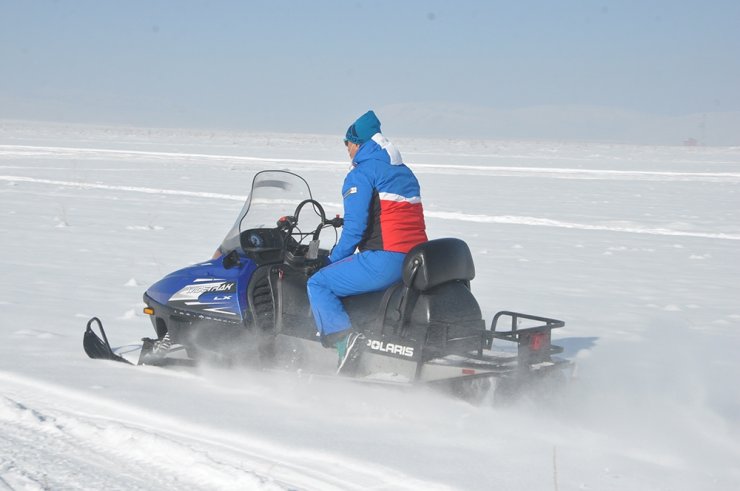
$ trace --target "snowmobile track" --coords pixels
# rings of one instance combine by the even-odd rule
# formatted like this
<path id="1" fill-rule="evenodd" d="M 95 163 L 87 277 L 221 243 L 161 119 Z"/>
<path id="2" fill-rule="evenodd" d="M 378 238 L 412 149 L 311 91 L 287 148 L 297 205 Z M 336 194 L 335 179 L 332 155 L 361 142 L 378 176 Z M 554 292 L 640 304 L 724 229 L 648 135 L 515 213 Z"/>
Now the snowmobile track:
<path id="1" fill-rule="evenodd" d="M 62 489 L 72 481 L 91 489 L 126 489 L 137 490 L 160 489 L 176 487 L 185 490 L 212 489 L 289 489 L 293 487 L 244 468 L 243 455 L 226 456 L 217 449 L 189 444 L 181 439 L 171 439 L 164 433 L 126 423 L 97 420 L 60 409 L 43 408 L 37 409 L 19 398 L 3 396 L 0 400 L 0 431 L 3 435 L 0 445 L 0 467 L 6 481 L 27 485 L 34 484 L 43 489 Z M 110 461 L 116 462 L 117 473 L 114 477 L 110 475 Z"/>
<path id="2" fill-rule="evenodd" d="M 337 461 L 327 453 L 281 448 L 243 434 L 236 436 L 115 401 L 69 389 L 62 390 L 53 385 L 0 371 L 0 489 L 68 489 L 72 482 L 85 489 L 134 490 L 180 489 L 185 490 L 235 489 L 280 490 L 315 489 L 338 490 L 365 489 L 370 486 L 380 489 L 398 488 L 399 483 L 405 483 L 409 489 L 422 489 L 430 484 L 417 481 L 392 470 L 342 459 L 342 467 L 349 467 L 351 478 L 343 478 L 341 470 L 331 462 Z"/>

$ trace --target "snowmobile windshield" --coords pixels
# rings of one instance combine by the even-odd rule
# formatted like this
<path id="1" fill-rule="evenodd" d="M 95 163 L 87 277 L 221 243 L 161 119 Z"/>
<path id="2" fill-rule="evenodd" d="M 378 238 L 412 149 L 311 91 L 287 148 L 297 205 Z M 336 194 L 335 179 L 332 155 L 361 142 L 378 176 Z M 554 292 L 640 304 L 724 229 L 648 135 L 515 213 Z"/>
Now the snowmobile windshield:
<path id="1" fill-rule="evenodd" d="M 308 183 L 301 177 L 296 174 L 286 171 L 277 171 L 269 170 L 257 173 L 253 179 L 251 191 L 236 221 L 225 237 L 220 248 L 223 253 L 240 248 L 240 235 L 244 230 L 263 228 L 275 228 L 280 217 L 292 215 L 300 202 L 312 198 Z"/>

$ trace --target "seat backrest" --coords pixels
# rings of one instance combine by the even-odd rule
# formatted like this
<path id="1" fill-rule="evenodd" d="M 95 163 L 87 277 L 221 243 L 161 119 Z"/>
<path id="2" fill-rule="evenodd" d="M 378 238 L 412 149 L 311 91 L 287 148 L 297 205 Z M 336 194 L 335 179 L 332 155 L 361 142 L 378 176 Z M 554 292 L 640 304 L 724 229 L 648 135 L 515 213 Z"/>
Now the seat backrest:
<path id="1" fill-rule="evenodd" d="M 414 247 L 406 256 L 403 266 L 403 282 L 407 287 L 425 291 L 447 282 L 456 280 L 463 281 L 471 281 L 475 276 L 474 264 L 470 250 L 464 241 L 454 238 L 443 238 L 424 242 Z"/>

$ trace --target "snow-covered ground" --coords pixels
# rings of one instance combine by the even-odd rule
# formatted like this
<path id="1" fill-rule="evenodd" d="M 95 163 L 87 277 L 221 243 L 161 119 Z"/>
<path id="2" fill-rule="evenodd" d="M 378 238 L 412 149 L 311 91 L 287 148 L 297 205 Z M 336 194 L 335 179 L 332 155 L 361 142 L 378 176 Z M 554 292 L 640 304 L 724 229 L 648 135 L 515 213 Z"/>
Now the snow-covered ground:
<path id="1" fill-rule="evenodd" d="M 562 403 L 555 407 L 478 407 L 422 388 L 406 392 L 330 379 L 202 366 L 192 370 L 162 370 L 87 359 L 81 347 L 83 325 L 92 314 L 102 318 L 115 346 L 153 334 L 140 297 L 147 286 L 168 272 L 209 257 L 232 222 L 257 170 L 285 167 L 304 176 L 332 214 L 340 212 L 340 186 L 348 165 L 341 137 L 82 127 L 0 122 L 0 313 L 0 489 L 281 489 L 736 490 L 740 482 L 740 148 L 658 147 L 576 143 L 394 139 L 420 179 L 430 237 L 457 236 L 469 242 L 478 270 L 472 287 L 488 319 L 498 310 L 516 310 L 565 319 L 566 327 L 554 333 L 578 368 Z"/>

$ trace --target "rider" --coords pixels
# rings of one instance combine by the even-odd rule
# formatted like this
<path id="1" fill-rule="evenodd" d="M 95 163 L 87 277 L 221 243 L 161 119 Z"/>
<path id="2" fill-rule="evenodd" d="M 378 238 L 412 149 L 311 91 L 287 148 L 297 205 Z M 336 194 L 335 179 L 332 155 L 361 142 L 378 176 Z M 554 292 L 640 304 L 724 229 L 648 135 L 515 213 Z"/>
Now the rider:
<path id="1" fill-rule="evenodd" d="M 344 141 L 353 164 L 343 183 L 344 220 L 343 231 L 329 258 L 330 264 L 317 272 L 308 281 L 308 294 L 314 318 L 324 345 L 336 347 L 339 355 L 339 373 L 355 359 L 363 338 L 362 334 L 352 331 L 351 323 L 340 299 L 344 297 L 381 290 L 401 280 L 403 261 L 407 252 L 418 244 L 427 241 L 419 184 L 413 172 L 403 163 L 399 151 L 380 133 L 380 122 L 373 111 L 367 111 L 348 128 Z"/>

